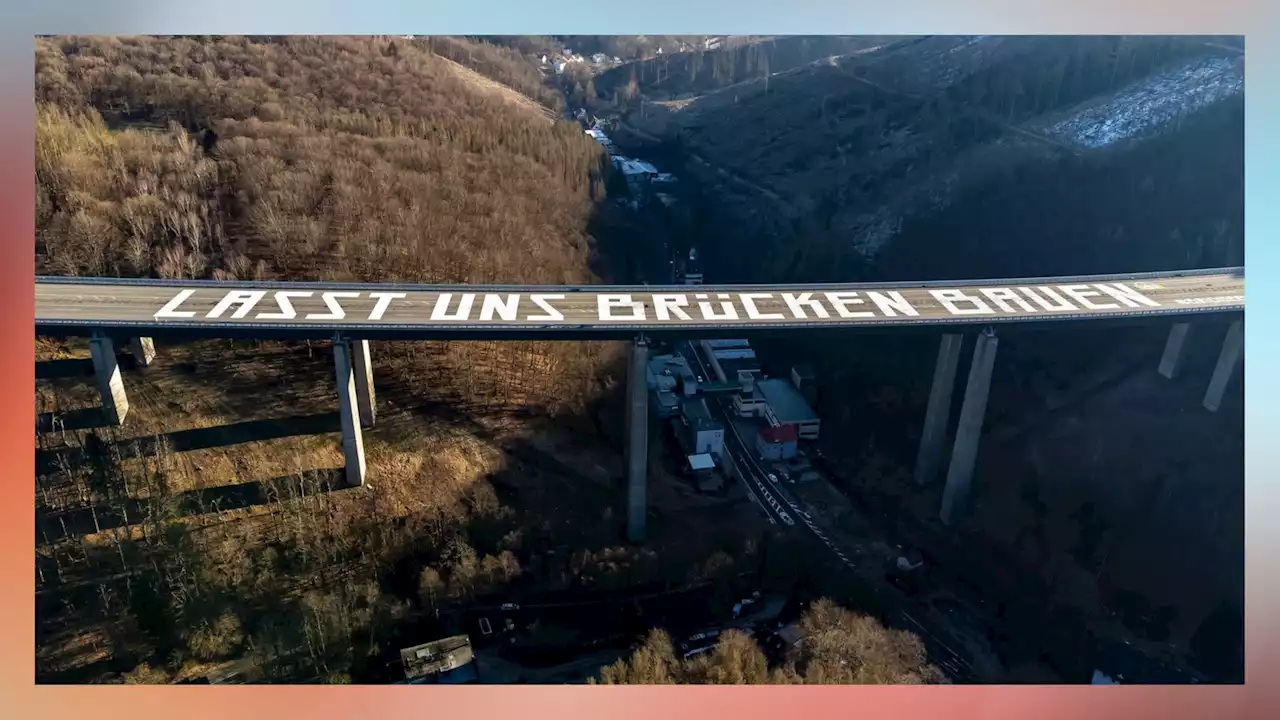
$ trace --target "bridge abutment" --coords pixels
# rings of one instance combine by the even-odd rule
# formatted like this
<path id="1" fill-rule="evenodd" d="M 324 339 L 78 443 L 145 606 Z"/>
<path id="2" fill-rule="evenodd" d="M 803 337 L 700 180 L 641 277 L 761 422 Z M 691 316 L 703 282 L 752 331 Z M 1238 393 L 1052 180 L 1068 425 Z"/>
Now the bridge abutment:
<path id="1" fill-rule="evenodd" d="M 1241 360 L 1243 348 L 1243 320 L 1235 320 L 1228 328 L 1215 368 L 1204 397 L 1203 404 L 1206 409 L 1215 413 L 1221 405 L 1226 390 Z"/>
<path id="2" fill-rule="evenodd" d="M 353 359 L 353 368 L 356 385 L 356 397 L 361 425 L 366 428 L 373 427 L 375 423 L 376 407 L 376 400 L 370 354 L 369 340 L 351 340 L 350 347 Z"/>
<path id="3" fill-rule="evenodd" d="M 345 479 L 348 486 L 355 487 L 364 486 L 366 466 L 359 412 L 357 382 L 352 359 L 352 347 L 348 342 L 340 338 L 335 338 L 333 345 L 341 430 L 342 446 L 345 459 Z"/>
<path id="4" fill-rule="evenodd" d="M 988 329 L 978 336 L 970 369 L 942 499 L 940 517 L 943 523 L 950 525 L 957 521 L 967 507 L 990 388 L 998 344 L 998 339 L 993 330 Z"/>
<path id="5" fill-rule="evenodd" d="M 935 478 L 938 471 L 941 455 L 944 450 L 957 368 L 963 342 L 963 334 L 944 334 L 941 339 L 919 448 L 916 469 L 916 479 L 919 484 L 926 484 Z"/>
<path id="6" fill-rule="evenodd" d="M 99 336 L 90 339 L 90 349 L 94 372 L 94 377 L 100 394 L 102 409 L 107 422 L 113 425 L 121 425 L 129 411 L 129 405 L 127 395 L 123 386 L 122 377 L 115 351 L 114 343 L 110 338 Z"/>
<path id="7" fill-rule="evenodd" d="M 138 367 L 147 367 L 153 362 L 156 354 L 153 339 L 149 337 L 135 337 L 131 339 L 131 350 Z"/>
<path id="8" fill-rule="evenodd" d="M 643 542 L 646 534 L 647 495 L 648 423 L 648 402 L 646 380 L 646 369 L 648 348 L 645 340 L 638 338 L 631 342 L 628 356 L 626 422 L 626 445 L 625 462 L 627 470 L 627 538 L 635 543 Z"/>

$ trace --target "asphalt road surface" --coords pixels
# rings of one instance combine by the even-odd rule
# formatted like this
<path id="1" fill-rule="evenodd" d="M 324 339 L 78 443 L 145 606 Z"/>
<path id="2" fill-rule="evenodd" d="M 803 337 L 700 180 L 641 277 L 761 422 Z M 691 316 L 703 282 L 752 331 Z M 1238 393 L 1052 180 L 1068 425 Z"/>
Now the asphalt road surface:
<path id="1" fill-rule="evenodd" d="M 35 327 L 40 334 L 85 335 L 96 332 L 215 337 L 327 337 L 339 332 L 370 338 L 493 337 L 558 334 L 567 336 L 630 337 L 639 333 L 705 335 L 709 331 L 864 326 L 952 325 L 1187 314 L 1244 310 L 1244 270 L 1218 269 L 1183 273 L 947 282 L 744 286 L 608 286 L 546 287 L 224 282 L 70 278 L 36 278 Z"/>

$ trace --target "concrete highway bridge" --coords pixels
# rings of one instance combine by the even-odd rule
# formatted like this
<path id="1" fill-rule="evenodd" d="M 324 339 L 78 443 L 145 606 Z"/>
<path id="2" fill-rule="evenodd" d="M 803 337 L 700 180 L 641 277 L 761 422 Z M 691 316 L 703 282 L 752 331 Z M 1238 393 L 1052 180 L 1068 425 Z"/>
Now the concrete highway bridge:
<path id="1" fill-rule="evenodd" d="M 847 330 L 922 330 L 942 335 L 919 453 L 917 476 L 922 482 L 934 479 L 941 467 L 958 362 L 965 334 L 977 335 L 946 478 L 941 518 L 950 523 L 968 497 L 998 343 L 996 329 L 1007 322 L 1163 322 L 1172 325 L 1158 371 L 1167 378 L 1176 377 L 1197 316 L 1234 315 L 1203 401 L 1208 411 L 1217 411 L 1243 350 L 1244 273 L 1242 267 L 1167 273 L 936 282 L 723 286 L 510 286 L 181 281 L 104 278 L 37 277 L 35 292 L 35 332 L 44 337 L 89 337 L 95 377 L 108 420 L 120 425 L 128 412 L 128 400 L 116 358 L 115 343 L 129 343 L 140 367 L 154 360 L 154 338 L 333 339 L 346 480 L 352 486 L 364 485 L 366 471 L 361 428 L 373 426 L 376 414 L 369 341 L 374 340 L 451 339 L 630 340 L 627 415 L 628 535 L 638 542 L 645 534 L 648 410 L 645 370 L 649 340 L 740 336 L 744 331 Z"/>

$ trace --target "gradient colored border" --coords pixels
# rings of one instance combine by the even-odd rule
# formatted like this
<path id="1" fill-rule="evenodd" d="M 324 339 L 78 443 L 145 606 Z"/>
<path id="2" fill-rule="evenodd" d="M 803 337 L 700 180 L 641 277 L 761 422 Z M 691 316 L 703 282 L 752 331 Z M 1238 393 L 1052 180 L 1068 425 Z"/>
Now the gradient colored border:
<path id="1" fill-rule="evenodd" d="M 1277 666 L 1280 537 L 1272 511 L 1277 510 L 1280 445 L 1265 442 L 1280 435 L 1280 386 L 1275 375 L 1256 373 L 1249 383 L 1246 408 L 1247 686 L 1129 687 L 750 688 L 491 686 L 469 687 L 72 687 L 34 686 L 34 512 L 33 416 L 24 409 L 34 396 L 33 285 L 34 182 L 32 34 L 266 33 L 397 34 L 685 33 L 1000 34 L 1067 33 L 1186 33 L 1247 35 L 1247 225 L 1251 323 L 1248 364 L 1255 368 L 1280 368 L 1280 335 L 1268 312 L 1280 312 L 1280 283 L 1270 284 L 1272 271 L 1280 278 L 1280 246 L 1268 240 L 1280 225 L 1280 113 L 1280 66 L 1277 62 L 1277 3 L 1266 0 L 902 0 L 858 3 L 743 0 L 659 0 L 611 5 L 560 0 L 451 3 L 364 0 L 351 3 L 229 0 L 206 4 L 159 1 L 17 0 L 0 11 L 0 182 L 0 306 L 11 308 L 0 322 L 0 397 L 14 399 L 10 412 L 0 414 L 0 535 L 7 552 L 0 556 L 0 703 L 7 717 L 92 718 L 352 717 L 356 715 L 639 718 L 678 716 L 753 718 L 860 716 L 994 718 L 1152 717 L 1156 718 L 1263 717 L 1276 692 L 1269 680 Z"/>

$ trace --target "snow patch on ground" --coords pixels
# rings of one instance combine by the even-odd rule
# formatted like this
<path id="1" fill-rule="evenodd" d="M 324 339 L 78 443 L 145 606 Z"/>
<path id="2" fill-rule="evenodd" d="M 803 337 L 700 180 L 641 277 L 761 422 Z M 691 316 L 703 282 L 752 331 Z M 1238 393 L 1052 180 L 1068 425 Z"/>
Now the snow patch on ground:
<path id="1" fill-rule="evenodd" d="M 1208 57 L 1199 59 L 1175 70 L 1153 76 L 1123 89 L 1100 104 L 1093 105 L 1048 127 L 1045 133 L 1060 140 L 1090 149 L 1102 148 L 1120 141 L 1149 134 L 1179 119 L 1224 99 L 1243 92 L 1243 68 L 1238 61 L 1220 57 Z"/>

